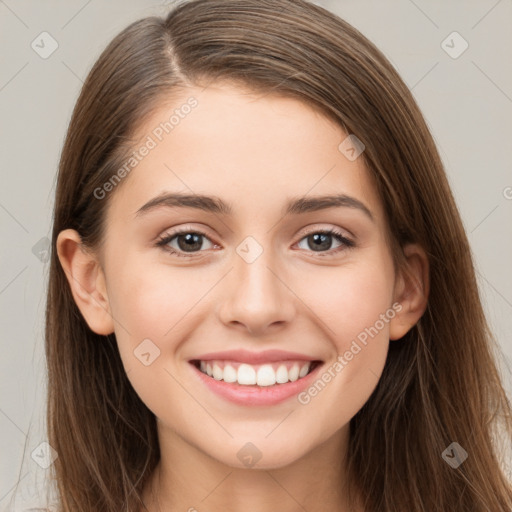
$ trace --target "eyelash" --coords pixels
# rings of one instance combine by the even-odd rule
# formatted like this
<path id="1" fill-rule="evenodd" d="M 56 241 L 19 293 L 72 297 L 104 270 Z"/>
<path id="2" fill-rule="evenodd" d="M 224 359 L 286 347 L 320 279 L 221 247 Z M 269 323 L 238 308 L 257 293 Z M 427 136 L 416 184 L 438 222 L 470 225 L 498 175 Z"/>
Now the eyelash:
<path id="1" fill-rule="evenodd" d="M 333 228 L 325 230 L 316 230 L 306 234 L 298 242 L 314 234 L 319 234 L 330 235 L 339 241 L 342 245 L 334 250 L 330 249 L 330 250 L 317 253 L 320 257 L 328 257 L 342 250 L 346 250 L 355 247 L 355 242 L 347 238 L 340 232 Z M 186 228 L 173 233 L 164 235 L 157 241 L 155 245 L 161 248 L 165 251 L 179 257 L 192 258 L 198 253 L 183 253 L 172 248 L 166 245 L 172 240 L 178 236 L 184 234 L 196 234 L 209 239 L 207 235 L 201 231 L 188 229 Z"/>

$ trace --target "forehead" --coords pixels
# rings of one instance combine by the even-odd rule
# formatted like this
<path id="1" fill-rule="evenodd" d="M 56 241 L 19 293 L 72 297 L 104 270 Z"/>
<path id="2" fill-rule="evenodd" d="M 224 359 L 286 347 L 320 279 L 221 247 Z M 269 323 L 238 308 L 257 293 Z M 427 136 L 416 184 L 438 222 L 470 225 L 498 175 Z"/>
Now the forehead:
<path id="1" fill-rule="evenodd" d="M 118 191 L 116 202 L 133 213 L 146 201 L 166 191 L 216 195 L 234 206 L 235 213 L 271 211 L 275 214 L 290 197 L 346 193 L 370 206 L 378 218 L 382 212 L 376 190 L 361 157 L 351 161 L 339 147 L 348 135 L 337 124 L 319 111 L 296 99 L 272 94 L 259 94 L 227 84 L 216 83 L 205 88 L 193 87 L 182 90 L 168 102 L 164 102 L 137 130 L 137 143 L 133 146 L 138 158 Z M 144 146 L 150 149 L 141 151 Z"/>

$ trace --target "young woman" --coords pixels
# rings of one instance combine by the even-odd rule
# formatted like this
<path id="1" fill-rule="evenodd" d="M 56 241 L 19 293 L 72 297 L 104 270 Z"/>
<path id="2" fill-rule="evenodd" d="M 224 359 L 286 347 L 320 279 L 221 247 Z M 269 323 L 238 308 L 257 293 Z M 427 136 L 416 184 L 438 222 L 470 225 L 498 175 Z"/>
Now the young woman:
<path id="1" fill-rule="evenodd" d="M 435 144 L 412 95 L 384 55 L 352 26 L 320 7 L 301 0 L 198 0 L 179 3 L 165 19 L 150 17 L 131 24 L 109 44 L 89 74 L 75 108 L 62 153 L 57 184 L 47 309 L 46 350 L 49 374 L 48 419 L 49 443 L 58 455 L 51 468 L 58 493 L 58 510 L 70 512 L 248 511 L 475 512 L 512 510 L 512 489 L 501 460 L 503 445 L 512 435 L 511 410 L 494 360 L 494 341 L 484 317 L 468 241 Z"/>

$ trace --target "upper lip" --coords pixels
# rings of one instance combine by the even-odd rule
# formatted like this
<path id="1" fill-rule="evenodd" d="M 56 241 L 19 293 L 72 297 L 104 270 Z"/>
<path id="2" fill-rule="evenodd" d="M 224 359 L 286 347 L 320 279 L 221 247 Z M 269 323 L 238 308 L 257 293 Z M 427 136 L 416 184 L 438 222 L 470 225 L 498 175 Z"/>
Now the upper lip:
<path id="1" fill-rule="evenodd" d="M 191 359 L 191 361 L 196 360 L 204 361 L 213 360 L 230 360 L 250 364 L 257 364 L 271 362 L 291 360 L 318 361 L 318 358 L 311 357 L 307 355 L 281 350 L 267 350 L 259 352 L 253 352 L 242 349 L 237 350 L 232 350 L 217 352 L 213 352 L 201 355 L 195 358 Z"/>

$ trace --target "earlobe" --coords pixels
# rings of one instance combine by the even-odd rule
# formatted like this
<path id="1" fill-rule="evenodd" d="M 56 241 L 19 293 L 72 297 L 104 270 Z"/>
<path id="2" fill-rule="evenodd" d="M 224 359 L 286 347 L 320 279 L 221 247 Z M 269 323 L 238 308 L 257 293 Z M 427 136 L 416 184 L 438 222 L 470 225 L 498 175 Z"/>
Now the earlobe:
<path id="1" fill-rule="evenodd" d="M 406 261 L 406 268 L 397 276 L 397 280 L 395 284 L 395 291 L 394 302 L 398 302 L 401 308 L 390 322 L 390 327 L 389 336 L 391 340 L 400 339 L 417 323 L 425 311 L 428 303 L 429 287 L 429 263 L 428 258 L 423 248 L 417 244 L 408 244 L 403 250 Z"/>
<path id="2" fill-rule="evenodd" d="M 105 335 L 114 333 L 114 325 L 109 304 L 104 273 L 95 255 L 85 249 L 81 241 L 80 234 L 75 230 L 67 229 L 60 232 L 57 239 L 57 255 L 66 275 L 74 300 L 91 330 L 98 334 Z"/>

